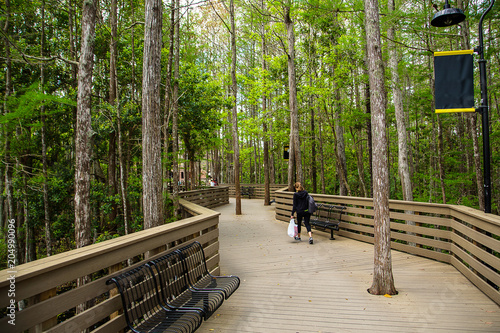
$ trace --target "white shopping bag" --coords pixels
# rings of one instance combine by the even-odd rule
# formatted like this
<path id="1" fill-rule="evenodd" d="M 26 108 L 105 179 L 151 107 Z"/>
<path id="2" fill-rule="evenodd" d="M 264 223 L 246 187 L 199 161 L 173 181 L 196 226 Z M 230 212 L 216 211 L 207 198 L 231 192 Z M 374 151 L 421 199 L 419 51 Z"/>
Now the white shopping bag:
<path id="1" fill-rule="evenodd" d="M 295 224 L 295 220 L 292 218 L 290 221 L 287 232 L 289 237 L 295 237 L 297 234 L 297 225 Z"/>

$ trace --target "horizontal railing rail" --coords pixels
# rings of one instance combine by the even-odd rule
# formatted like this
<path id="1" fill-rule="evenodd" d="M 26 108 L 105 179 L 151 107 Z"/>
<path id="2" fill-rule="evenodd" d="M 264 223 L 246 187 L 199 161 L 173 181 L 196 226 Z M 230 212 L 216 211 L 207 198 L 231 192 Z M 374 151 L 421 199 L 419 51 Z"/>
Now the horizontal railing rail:
<path id="1" fill-rule="evenodd" d="M 247 187 L 253 188 L 252 200 L 253 199 L 264 199 L 265 195 L 265 185 L 263 184 L 240 184 L 240 188 Z M 275 191 L 282 189 L 282 188 L 287 185 L 281 184 L 270 184 L 270 198 L 271 200 L 275 199 Z M 235 185 L 233 184 L 228 184 L 229 188 L 229 196 L 233 198 L 235 197 Z"/>
<path id="2" fill-rule="evenodd" d="M 203 189 L 179 192 L 179 197 L 184 199 L 192 203 L 205 207 L 209 208 L 213 208 L 219 206 L 229 203 L 229 186 L 216 186 Z"/>
<path id="3" fill-rule="evenodd" d="M 80 332 L 87 329 L 93 332 L 117 332 L 127 327 L 122 312 L 122 303 L 112 286 L 106 284 L 107 280 L 121 271 L 124 266 L 126 270 L 141 264 L 141 260 L 161 255 L 161 251 L 171 250 L 193 241 L 198 241 L 204 246 L 209 270 L 216 275 L 220 274 L 219 263 L 219 213 L 187 201 L 180 199 L 184 215 L 193 215 L 182 220 L 116 238 L 38 260 L 0 271 L 0 309 L 6 310 L 7 316 L 0 319 L 0 332 L 44 331 L 51 332 Z M 89 283 L 82 285 L 77 284 L 77 280 L 86 276 L 91 276 Z M 75 315 L 75 310 L 81 304 L 86 304 L 86 310 Z M 227 189 L 223 197 L 227 198 Z M 22 309 L 16 307 L 22 303 Z M 126 265 L 135 262 L 130 266 Z"/>
<path id="4" fill-rule="evenodd" d="M 451 264 L 483 292 L 495 302 L 500 305 L 500 217 L 463 206 L 404 201 L 390 200 L 390 213 L 391 245 L 393 249 L 436 260 Z M 311 194 L 317 203 L 323 203 L 346 206 L 338 235 L 374 244 L 374 220 L 373 199 L 369 198 L 350 197 L 318 194 Z M 293 193 L 289 192 L 284 188 L 276 192 L 276 219 L 289 222 L 293 201 Z"/>

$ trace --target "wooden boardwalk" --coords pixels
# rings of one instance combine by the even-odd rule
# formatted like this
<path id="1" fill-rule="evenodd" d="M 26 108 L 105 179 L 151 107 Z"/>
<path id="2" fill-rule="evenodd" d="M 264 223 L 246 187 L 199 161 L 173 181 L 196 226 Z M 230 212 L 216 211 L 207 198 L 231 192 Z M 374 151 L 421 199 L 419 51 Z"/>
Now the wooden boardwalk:
<path id="1" fill-rule="evenodd" d="M 222 274 L 236 274 L 243 280 L 240 287 L 221 307 L 214 315 L 199 328 L 199 332 L 423 332 L 500 332 L 500 307 L 476 288 L 452 266 L 431 260 L 393 251 L 392 256 L 394 280 L 400 294 L 391 298 L 369 295 L 366 290 L 371 285 L 373 265 L 373 245 L 337 236 L 335 241 L 329 240 L 329 233 L 318 231 L 314 233 L 315 245 L 309 245 L 307 241 L 296 242 L 286 235 L 287 224 L 274 219 L 274 205 L 265 207 L 260 200 L 242 199 L 243 216 L 235 216 L 234 199 L 230 199 L 230 204 L 214 209 L 221 212 L 220 225 L 220 249 Z"/>

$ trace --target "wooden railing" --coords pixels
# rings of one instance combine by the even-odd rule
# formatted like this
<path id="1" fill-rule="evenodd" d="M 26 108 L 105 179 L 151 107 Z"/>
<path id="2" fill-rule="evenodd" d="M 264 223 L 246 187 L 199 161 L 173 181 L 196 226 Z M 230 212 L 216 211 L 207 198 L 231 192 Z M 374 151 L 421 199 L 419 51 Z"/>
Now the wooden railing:
<path id="1" fill-rule="evenodd" d="M 209 270 L 219 275 L 219 248 L 218 235 L 219 213 L 181 199 L 183 214 L 192 216 L 176 222 L 123 236 L 0 271 L 0 309 L 7 309 L 7 316 L 0 320 L 0 332 L 46 331 L 51 332 L 80 332 L 87 329 L 93 332 L 118 332 L 126 327 L 120 298 L 106 282 L 110 277 L 117 274 L 126 263 L 135 262 L 125 270 L 139 265 L 145 257 L 151 258 L 161 255 L 161 251 L 171 250 L 193 241 L 198 241 L 204 246 Z M 77 287 L 77 279 L 91 275 L 91 282 Z M 220 202 L 227 202 L 227 190 L 220 189 L 221 198 L 213 200 Z M 75 315 L 75 307 L 87 303 L 86 310 Z M 24 299 L 24 309 L 10 309 L 10 303 L 15 307 Z M 210 205 L 214 202 L 210 200 L 206 204 Z"/>
<path id="2" fill-rule="evenodd" d="M 179 197 L 184 199 L 192 203 L 208 208 L 212 208 L 229 203 L 229 186 L 217 186 L 198 190 L 179 192 Z"/>
<path id="3" fill-rule="evenodd" d="M 391 245 L 393 249 L 448 263 L 452 265 L 495 302 L 500 305 L 500 217 L 462 206 L 390 200 L 390 211 Z M 371 198 L 348 197 L 316 194 L 311 194 L 317 203 L 324 203 L 347 206 L 346 213 L 343 217 L 338 234 L 342 236 L 370 243 L 374 243 L 374 217 L 373 202 Z M 276 192 L 276 219 L 288 222 L 292 208 L 293 193 L 283 189 Z"/>
<path id="4" fill-rule="evenodd" d="M 253 188 L 253 194 L 252 199 L 264 199 L 265 191 L 265 189 L 264 184 L 240 184 L 240 187 L 249 187 Z M 286 186 L 287 185 L 281 184 L 270 184 L 270 198 L 271 200 L 275 199 L 275 191 L 279 190 Z M 233 184 L 228 184 L 229 188 L 229 196 L 234 198 L 235 196 L 235 185 Z"/>

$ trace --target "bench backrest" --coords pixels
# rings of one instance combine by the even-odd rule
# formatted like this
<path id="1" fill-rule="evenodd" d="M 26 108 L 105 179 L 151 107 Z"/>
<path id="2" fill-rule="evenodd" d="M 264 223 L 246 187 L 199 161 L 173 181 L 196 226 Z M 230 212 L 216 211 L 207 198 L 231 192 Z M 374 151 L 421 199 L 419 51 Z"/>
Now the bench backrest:
<path id="1" fill-rule="evenodd" d="M 341 222 L 342 218 L 342 214 L 343 214 L 346 208 L 345 206 L 340 206 L 325 204 L 318 204 L 318 208 L 314 215 L 314 219 L 320 221 L 324 221 Z"/>
<path id="2" fill-rule="evenodd" d="M 149 265 L 154 269 L 158 276 L 159 280 L 160 290 L 163 300 L 168 303 L 177 297 L 189 288 L 188 276 L 184 265 L 182 261 L 182 256 L 177 250 L 157 259 L 150 261 Z"/>
<path id="3" fill-rule="evenodd" d="M 185 264 L 185 268 L 188 274 L 190 283 L 194 284 L 195 281 L 198 281 L 209 274 L 206 264 L 204 252 L 202 245 L 198 242 L 194 242 L 178 250 L 181 255 L 183 260 Z"/>
<path id="4" fill-rule="evenodd" d="M 114 282 L 119 290 L 127 323 L 131 328 L 136 327 L 148 319 L 151 314 L 155 313 L 159 305 L 159 301 L 156 282 L 154 277 L 150 268 L 145 265 L 142 265 L 132 270 L 119 275 L 108 280 L 107 284 Z"/>

